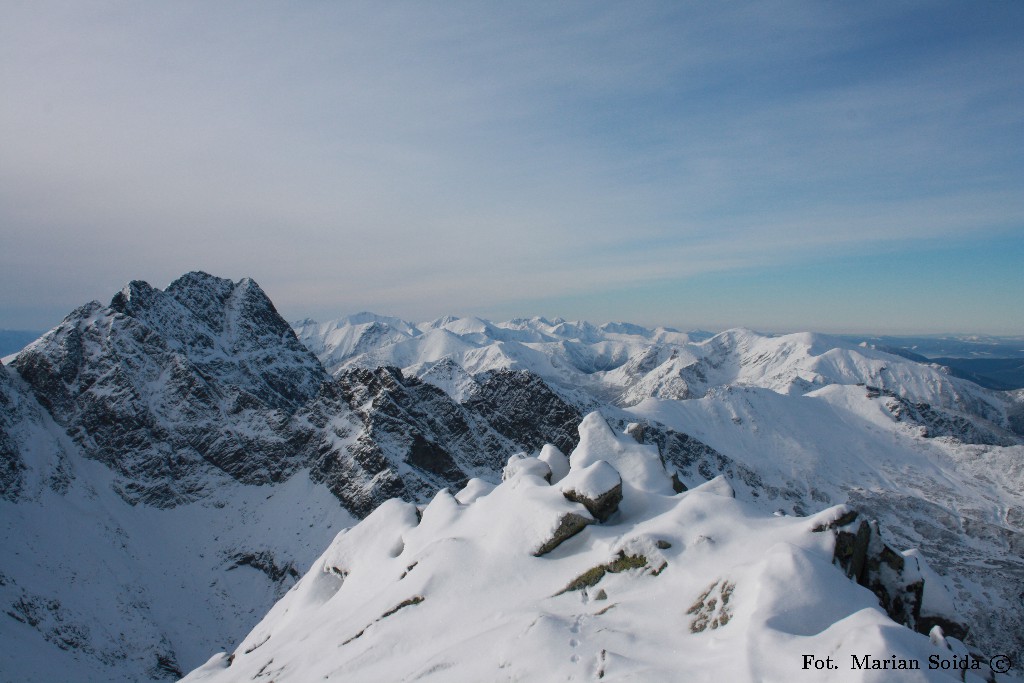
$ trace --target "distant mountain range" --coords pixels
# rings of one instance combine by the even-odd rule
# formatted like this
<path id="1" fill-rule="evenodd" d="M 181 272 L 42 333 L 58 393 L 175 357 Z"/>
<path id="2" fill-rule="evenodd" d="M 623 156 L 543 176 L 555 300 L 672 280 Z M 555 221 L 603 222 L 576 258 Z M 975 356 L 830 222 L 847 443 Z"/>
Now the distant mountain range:
<path id="1" fill-rule="evenodd" d="M 944 336 L 912 337 L 866 337 L 854 335 L 847 335 L 840 338 L 861 343 L 923 363 L 935 363 L 946 367 L 956 376 L 970 380 L 987 388 L 999 390 L 1010 390 L 1024 388 L 1024 338 L 968 335 L 957 337 Z"/>
<path id="2" fill-rule="evenodd" d="M 333 587 L 310 569 L 352 573 L 349 586 L 359 581 L 353 567 L 316 558 L 358 552 L 365 536 L 367 558 L 404 552 L 385 538 L 415 533 L 422 543 L 477 534 L 481 518 L 538 520 L 526 509 L 568 510 L 561 491 L 528 493 L 543 466 L 552 471 L 551 480 L 568 476 L 607 481 L 611 474 L 581 473 L 599 460 L 584 446 L 589 437 L 615 450 L 632 423 L 632 443 L 655 456 L 668 487 L 648 490 L 627 513 L 579 537 L 581 554 L 563 567 L 615 561 L 617 549 L 652 524 L 676 550 L 658 549 L 672 570 L 663 584 L 674 589 L 715 578 L 703 570 L 692 575 L 676 573 L 695 558 L 694 538 L 663 526 L 692 505 L 693 515 L 722 515 L 725 520 L 841 515 L 854 508 L 893 549 L 919 548 L 923 565 L 934 567 L 931 596 L 949 595 L 941 613 L 952 648 L 961 639 L 984 652 L 1004 652 L 1024 662 L 1024 393 L 989 390 L 937 367 L 844 339 L 808 333 L 768 336 L 737 328 L 716 335 L 537 318 L 497 322 L 449 317 L 421 324 L 367 313 L 330 322 L 303 321 L 290 326 L 251 279 L 235 282 L 191 272 L 162 290 L 130 282 L 108 302 L 84 305 L 0 367 L 0 679 L 93 682 L 180 677 L 221 651 L 245 655 L 266 633 L 282 648 L 278 657 L 308 656 L 285 640 L 306 637 L 306 631 L 280 630 L 282 609 Z M 777 522 L 765 539 L 815 546 L 808 561 L 827 566 L 831 547 L 842 546 L 837 524 L 829 536 L 807 536 L 804 522 Z M 353 636 L 363 628 L 366 647 L 383 648 L 392 625 L 402 620 L 379 622 L 375 604 L 350 613 Z M 391 565 L 368 559 L 361 573 L 382 605 L 397 595 Z M 455 615 L 456 603 L 433 599 L 417 587 L 400 614 Z M 850 610 L 879 603 L 868 591 L 833 612 L 813 601 L 807 607 L 823 629 Z M 447 560 L 423 557 L 409 578 L 464 581 Z M 718 479 L 713 491 L 729 490 L 734 503 L 699 503 L 708 499 L 675 491 Z M 820 569 L 790 571 L 791 584 L 833 585 Z M 934 624 L 886 605 L 877 608 L 918 629 Z M 484 568 L 502 557 L 473 542 L 465 546 Z M 622 656 L 619 645 L 597 648 L 588 666 Z M 391 521 L 360 525 L 331 545 L 337 532 L 377 512 Z M 743 553 L 710 554 L 724 567 L 747 563 Z M 757 619 L 781 619 L 783 604 L 765 603 Z M 633 457 L 612 465 L 623 481 L 632 481 Z M 283 595 L 267 630 L 251 630 Z M 543 629 L 570 629 L 574 622 L 558 616 Z M 453 511 L 474 502 L 463 527 Z M 527 496 L 531 503 L 498 504 L 505 496 Z M 557 478 L 558 453 L 572 455 Z M 522 666 L 522 651 L 510 652 L 510 666 Z M 227 655 L 206 672 L 220 677 Z M 616 629 L 635 627 L 632 618 L 616 622 Z M 871 647 L 897 646 L 887 637 Z"/>
<path id="3" fill-rule="evenodd" d="M 939 358 L 974 359 L 995 358 L 1024 358 L 1024 337 L 1014 336 L 970 335 L 883 336 L 855 334 L 853 335 L 836 335 L 852 343 L 861 343 L 882 348 L 900 348 L 931 360 Z"/>

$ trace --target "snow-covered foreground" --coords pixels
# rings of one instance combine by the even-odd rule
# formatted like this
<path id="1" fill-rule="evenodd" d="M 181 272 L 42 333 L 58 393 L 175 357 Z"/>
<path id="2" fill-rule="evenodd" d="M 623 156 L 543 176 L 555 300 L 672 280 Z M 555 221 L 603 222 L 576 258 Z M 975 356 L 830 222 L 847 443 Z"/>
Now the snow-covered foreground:
<path id="1" fill-rule="evenodd" d="M 1018 660 L 1024 613 L 1020 589 L 1024 582 L 1020 525 L 1024 502 L 1024 447 L 962 443 L 952 438 L 922 438 L 920 425 L 896 421 L 886 405 L 895 400 L 884 396 L 872 397 L 865 387 L 833 385 L 801 396 L 785 396 L 764 389 L 730 388 L 701 399 L 678 401 L 650 399 L 627 410 L 628 419 L 654 421 L 697 438 L 734 460 L 733 475 L 739 465 L 757 473 L 757 486 L 751 488 L 737 475 L 735 484 L 741 498 L 754 501 L 762 509 L 810 510 L 829 504 L 846 503 L 879 520 L 901 547 L 919 547 L 935 568 L 948 577 L 965 622 L 971 626 L 971 640 L 983 647 L 1000 649 Z"/>
<path id="2" fill-rule="evenodd" d="M 961 680 L 961 670 L 928 667 L 970 662 L 962 644 L 933 630 L 931 639 L 893 622 L 880 607 L 876 595 L 851 580 L 833 561 L 839 528 L 852 525 L 850 509 L 839 505 L 809 517 L 770 516 L 737 500 L 722 477 L 677 495 L 654 447 L 616 433 L 594 412 L 580 425 L 580 443 L 569 459 L 549 447 L 537 458 L 512 458 L 498 487 L 475 480 L 456 496 L 443 489 L 424 509 L 396 500 L 384 504 L 358 525 L 341 533 L 305 575 L 230 655 L 221 652 L 184 681 L 412 681 L 600 680 L 671 681 L 893 680 L 891 671 L 863 667 L 884 664 L 920 668 L 901 673 L 899 680 Z M 942 583 L 910 552 L 897 561 L 906 568 L 886 580 L 909 584 L 926 577 L 922 613 L 950 605 Z"/>

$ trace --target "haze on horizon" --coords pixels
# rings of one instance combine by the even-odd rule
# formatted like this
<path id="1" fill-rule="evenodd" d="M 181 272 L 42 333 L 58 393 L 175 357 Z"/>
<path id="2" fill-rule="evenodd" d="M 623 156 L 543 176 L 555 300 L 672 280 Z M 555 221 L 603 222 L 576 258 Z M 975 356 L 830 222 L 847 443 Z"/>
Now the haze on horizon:
<path id="1" fill-rule="evenodd" d="M 327 320 L 365 309 L 419 321 L 451 313 L 496 319 L 533 315 L 717 330 L 737 326 L 773 331 L 1024 334 L 1024 3 L 885 2 L 649 3 L 241 3 L 104 4 L 46 1 L 6 3 L 0 33 L 0 329 L 46 329 L 88 299 L 106 300 L 130 279 L 143 279 L 160 288 L 190 269 L 258 281 L 286 317 Z"/>

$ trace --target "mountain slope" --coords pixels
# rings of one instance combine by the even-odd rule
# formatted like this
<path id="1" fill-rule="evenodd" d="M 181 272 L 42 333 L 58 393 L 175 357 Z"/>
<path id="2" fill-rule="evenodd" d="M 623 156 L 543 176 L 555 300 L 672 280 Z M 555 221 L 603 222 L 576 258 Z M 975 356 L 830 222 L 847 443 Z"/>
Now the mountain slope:
<path id="1" fill-rule="evenodd" d="M 391 365 L 438 386 L 462 401 L 474 375 L 497 369 L 522 369 L 538 375 L 568 398 L 581 392 L 598 403 L 631 406 L 649 398 L 680 399 L 701 398 L 720 386 L 755 386 L 790 395 L 800 395 L 834 384 L 868 384 L 908 401 L 967 415 L 981 426 L 981 432 L 958 434 L 963 441 L 980 438 L 999 443 L 1015 443 L 1021 435 L 1019 425 L 1011 418 L 1018 404 L 1004 392 L 992 391 L 943 372 L 940 367 L 926 365 L 835 337 L 809 333 L 769 336 L 741 329 L 727 331 L 711 337 L 701 334 L 687 335 L 662 328 L 655 330 L 619 323 L 597 327 L 588 323 L 553 322 L 537 318 L 494 323 L 474 318 L 445 318 L 419 325 L 381 316 L 362 314 L 357 325 L 345 319 L 319 325 L 307 320 L 296 328 L 298 335 L 334 374 L 343 368 Z M 331 345 L 328 339 L 336 336 L 361 338 L 360 345 Z"/>
<path id="2" fill-rule="evenodd" d="M 460 397 L 473 392 L 474 373 L 461 363 L 480 371 L 479 358 L 490 358 L 499 367 L 528 367 L 580 408 L 598 406 L 618 425 L 640 421 L 680 480 L 691 486 L 721 474 L 729 477 L 739 496 L 764 510 L 803 514 L 827 504 L 852 503 L 879 519 L 903 545 L 918 547 L 952 582 L 971 624 L 971 641 L 1024 659 L 1024 608 L 1018 587 L 1024 580 L 1024 481 L 1021 477 L 1023 404 L 1018 393 L 992 391 L 944 373 L 942 369 L 828 336 L 805 333 L 774 337 L 734 329 L 697 342 L 630 326 L 556 325 L 536 319 L 499 323 L 445 319 L 416 329 L 443 327 L 473 348 L 471 353 L 439 358 L 408 353 L 420 343 L 418 335 L 343 360 L 343 368 L 390 354 L 401 344 L 407 372 Z M 500 331 L 508 327 L 536 336 L 516 350 Z M 600 369 L 583 357 L 606 359 Z"/>
<path id="3" fill-rule="evenodd" d="M 77 309 L 58 326 L 19 354 L 12 364 L 43 404 L 90 457 L 103 462 L 121 475 L 120 491 L 128 500 L 166 506 L 199 499 L 206 475 L 217 469 L 245 483 L 258 484 L 282 479 L 299 465 L 294 458 L 297 446 L 287 428 L 288 415 L 314 396 L 326 376 L 315 357 L 299 343 L 258 286 L 249 279 L 236 283 L 193 272 L 175 281 L 164 292 L 137 281 L 130 283 L 104 308 L 97 301 Z"/>
<path id="4" fill-rule="evenodd" d="M 856 669 L 850 657 L 914 663 L 923 669 L 900 680 L 960 680 L 959 672 L 928 672 L 928 658 L 967 661 L 963 645 L 934 631 L 932 639 L 895 624 L 879 609 L 876 595 L 853 582 L 831 562 L 857 515 L 845 507 L 833 508 L 811 518 L 769 517 L 734 499 L 722 478 L 675 496 L 655 449 L 616 434 L 594 413 L 580 425 L 580 446 L 571 454 L 569 472 L 559 480 L 544 461 L 529 458 L 510 461 L 503 483 L 492 490 L 477 483 L 454 495 L 442 490 L 422 511 L 397 501 L 386 503 L 353 529 L 341 532 L 305 576 L 230 655 L 222 653 L 186 677 L 186 681 L 243 681 L 268 676 L 277 681 L 342 680 L 417 680 L 458 681 L 505 680 L 793 680 L 804 674 L 809 652 L 842 664 L 829 680 L 881 680 L 875 672 Z M 943 590 L 915 555 L 892 556 L 893 569 L 884 590 L 912 592 L 920 602 L 908 611 L 921 616 L 925 605 L 943 603 Z M 593 500 L 616 490 L 618 500 L 606 523 L 596 523 L 589 513 Z M 590 520 L 574 534 L 563 530 L 571 516 Z"/>
<path id="5" fill-rule="evenodd" d="M 0 559 L 0 626 L 6 646 L 0 648 L 0 677 L 21 680 L 130 681 L 175 676 L 207 659 L 211 647 L 234 644 L 298 576 L 337 528 L 393 496 L 422 501 L 444 486 L 460 485 L 473 475 L 498 481 L 502 464 L 514 453 L 565 438 L 580 414 L 545 387 L 512 373 L 476 383 L 473 405 L 461 405 L 442 391 L 393 369 L 352 370 L 333 379 L 301 344 L 254 281 L 235 282 L 191 272 L 161 291 L 141 282 L 130 283 L 105 306 L 95 302 L 82 307 L 0 369 L 0 533 L 7 552 Z"/>
<path id="6" fill-rule="evenodd" d="M 259 486 L 243 484 L 221 472 L 205 476 L 202 500 L 159 507 L 130 503 L 123 495 L 125 476 L 84 455 L 80 446 L 53 419 L 19 375 L 0 366 L 0 452 L 6 464 L 0 502 L 0 598 L 4 613 L 0 622 L 0 679 L 23 681 L 139 681 L 181 677 L 181 671 L 206 658 L 212 642 L 235 643 L 299 575 L 295 568 L 308 565 L 317 543 L 326 543 L 334 530 L 354 521 L 333 496 L 300 471 L 285 483 Z"/>

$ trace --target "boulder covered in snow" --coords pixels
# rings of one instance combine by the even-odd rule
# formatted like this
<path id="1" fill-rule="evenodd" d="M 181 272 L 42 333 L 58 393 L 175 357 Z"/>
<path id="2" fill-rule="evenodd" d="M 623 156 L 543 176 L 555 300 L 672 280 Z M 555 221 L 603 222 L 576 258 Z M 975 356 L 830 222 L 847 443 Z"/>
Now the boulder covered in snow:
<path id="1" fill-rule="evenodd" d="M 617 510 L 622 498 L 622 480 L 617 471 L 605 461 L 601 460 L 582 468 L 574 469 L 560 482 L 559 486 L 564 496 L 569 500 L 583 504 L 591 514 L 600 522 L 604 522 Z"/>
<path id="2" fill-rule="evenodd" d="M 566 476 L 569 472 L 570 467 L 568 458 L 553 444 L 545 444 L 538 455 L 538 459 L 546 463 L 549 467 L 551 471 L 551 484 L 557 483 Z"/>
<path id="3" fill-rule="evenodd" d="M 510 457 L 502 473 L 502 480 L 508 480 L 516 477 L 525 475 L 538 477 L 550 483 L 552 478 L 552 473 L 551 469 L 546 462 L 534 457 L 530 457 L 524 453 L 517 453 Z"/>

